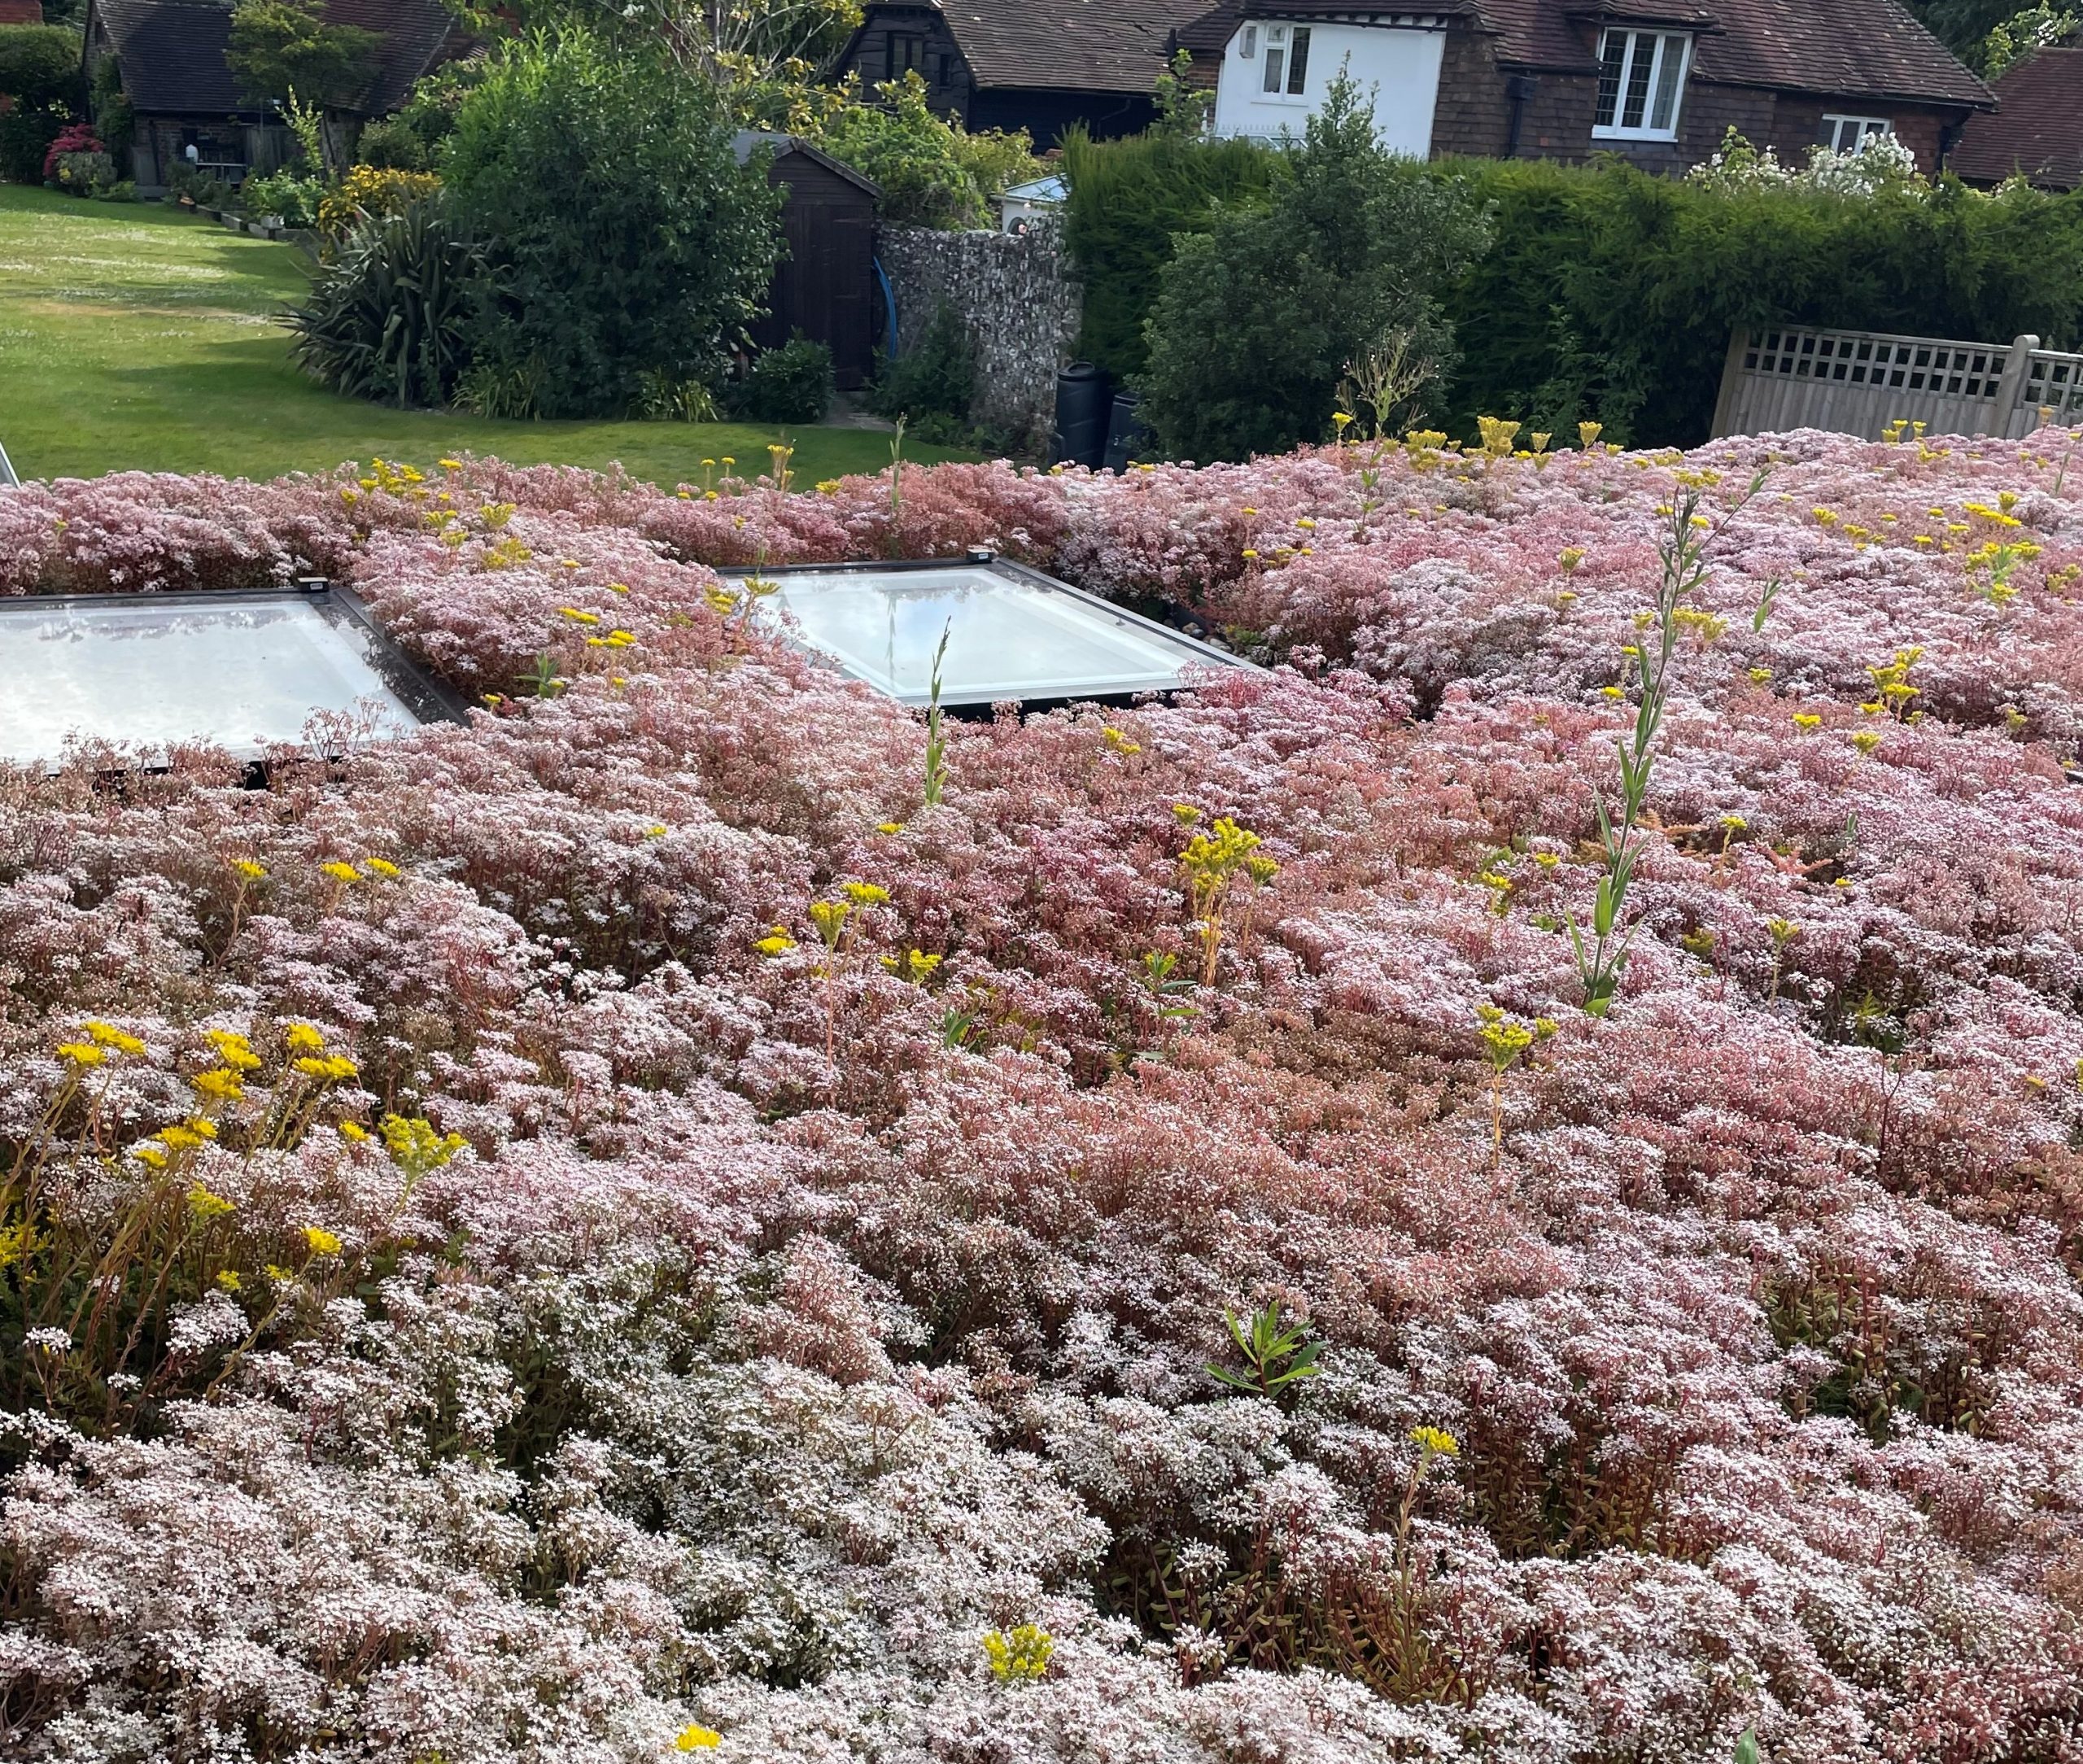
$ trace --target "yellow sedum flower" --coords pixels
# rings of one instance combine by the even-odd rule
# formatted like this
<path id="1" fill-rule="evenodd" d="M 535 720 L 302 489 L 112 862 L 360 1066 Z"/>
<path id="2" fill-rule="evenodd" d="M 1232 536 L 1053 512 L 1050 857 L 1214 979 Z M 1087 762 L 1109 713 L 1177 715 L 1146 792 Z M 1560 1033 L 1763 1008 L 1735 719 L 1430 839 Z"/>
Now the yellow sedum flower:
<path id="1" fill-rule="evenodd" d="M 328 1256 L 338 1255 L 343 1248 L 342 1241 L 337 1235 L 321 1227 L 307 1225 L 303 1234 L 307 1245 L 314 1256 Z"/>
<path id="2" fill-rule="evenodd" d="M 85 1068 L 100 1065 L 107 1059 L 106 1050 L 92 1041 L 82 1042 L 75 1041 L 60 1044 L 55 1051 L 76 1068 Z"/>
<path id="3" fill-rule="evenodd" d="M 399 866 L 383 858 L 374 857 L 366 857 L 361 862 L 365 869 L 386 880 L 395 880 L 402 873 Z"/>
<path id="4" fill-rule="evenodd" d="M 87 1036 L 94 1042 L 104 1047 L 129 1055 L 142 1055 L 146 1052 L 146 1043 L 141 1039 L 104 1022 L 90 1020 L 84 1026 Z"/>
<path id="5" fill-rule="evenodd" d="M 361 880 L 360 874 L 355 866 L 343 862 L 333 861 L 321 866 L 322 873 L 343 884 L 351 884 Z"/>
<path id="6" fill-rule="evenodd" d="M 771 957 L 784 954 L 797 947 L 797 941 L 784 925 L 775 924 L 768 936 L 756 941 L 753 946 L 759 953 Z"/>
<path id="7" fill-rule="evenodd" d="M 205 1221 L 229 1215 L 236 1210 L 236 1204 L 229 1199 L 216 1194 L 203 1184 L 197 1183 L 190 1189 L 187 1198 L 190 1210 L 199 1220 Z"/>
<path id="8" fill-rule="evenodd" d="M 683 1753 L 715 1748 L 721 1744 L 722 1736 L 718 1731 L 697 1723 L 690 1723 L 680 1731 L 675 1740 L 675 1749 Z"/>
<path id="9" fill-rule="evenodd" d="M 357 1144 L 367 1142 L 370 1136 L 366 1129 L 352 1121 L 342 1121 L 338 1124 L 337 1130 L 343 1138 Z"/>
<path id="10" fill-rule="evenodd" d="M 1046 1675 L 1054 1652 L 1054 1639 L 1037 1626 L 1030 1623 L 1019 1626 L 1008 1633 L 993 1630 L 983 1635 L 982 1644 L 993 1677 L 1002 1683 L 1024 1683 L 1037 1681 Z"/>
<path id="11" fill-rule="evenodd" d="M 243 879 L 249 881 L 264 879 L 269 873 L 264 866 L 251 859 L 241 858 L 232 860 L 230 867 Z"/>
<path id="12" fill-rule="evenodd" d="M 1427 1425 L 1412 1428 L 1409 1436 L 1426 1458 L 1437 1456 L 1458 1458 L 1461 1452 L 1460 1443 L 1452 1433 L 1442 1429 Z"/>
<path id="13" fill-rule="evenodd" d="M 316 1053 L 322 1050 L 325 1045 L 325 1039 L 321 1033 L 312 1026 L 300 1023 L 293 1023 L 287 1025 L 285 1034 L 286 1044 L 292 1053 Z"/>
<path id="14" fill-rule="evenodd" d="M 228 1068 L 217 1068 L 198 1074 L 190 1081 L 191 1087 L 200 1095 L 217 1102 L 237 1101 L 243 1097 L 242 1081 L 238 1072 Z"/>

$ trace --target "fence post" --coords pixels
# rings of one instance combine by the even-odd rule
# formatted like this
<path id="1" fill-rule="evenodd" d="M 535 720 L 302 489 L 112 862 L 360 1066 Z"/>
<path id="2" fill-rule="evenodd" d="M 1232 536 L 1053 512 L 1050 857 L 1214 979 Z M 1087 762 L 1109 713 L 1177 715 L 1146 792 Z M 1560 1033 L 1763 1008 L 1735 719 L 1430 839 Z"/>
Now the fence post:
<path id="1" fill-rule="evenodd" d="M 2009 349 L 2007 363 L 1995 395 L 1989 433 L 1994 438 L 2007 439 L 2025 387 L 2032 353 L 2039 347 L 2040 337 L 2029 334 L 2017 334 Z"/>
<path id="2" fill-rule="evenodd" d="M 1748 346 L 1748 329 L 1740 326 L 1732 330 L 1710 439 L 1722 439 L 1731 432 L 1739 402 L 1738 393 L 1743 372 L 1743 359 Z"/>

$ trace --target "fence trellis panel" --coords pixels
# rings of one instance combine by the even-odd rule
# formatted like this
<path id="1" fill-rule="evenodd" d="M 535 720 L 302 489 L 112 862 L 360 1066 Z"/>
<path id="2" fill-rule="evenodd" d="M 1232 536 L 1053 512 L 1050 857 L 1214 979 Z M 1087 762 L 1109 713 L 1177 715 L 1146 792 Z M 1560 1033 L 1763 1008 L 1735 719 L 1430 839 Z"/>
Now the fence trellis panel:
<path id="1" fill-rule="evenodd" d="M 1753 333 L 1739 329 L 1731 338 L 1714 425 L 1715 437 L 1809 427 L 1876 438 L 1893 421 L 1923 422 L 1929 433 L 1980 434 L 2014 438 L 2031 433 L 2044 421 L 2083 417 L 2083 355 L 2042 349 L 2038 337 L 2022 334 L 2008 345 L 1815 327 L 1784 327 Z"/>

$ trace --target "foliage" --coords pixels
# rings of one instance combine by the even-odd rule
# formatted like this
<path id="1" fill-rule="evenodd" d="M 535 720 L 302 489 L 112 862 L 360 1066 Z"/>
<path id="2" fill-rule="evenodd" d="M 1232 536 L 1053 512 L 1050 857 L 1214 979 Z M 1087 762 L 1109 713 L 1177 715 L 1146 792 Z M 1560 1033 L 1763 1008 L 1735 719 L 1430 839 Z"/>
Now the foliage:
<path id="1" fill-rule="evenodd" d="M 45 153 L 41 170 L 45 181 L 58 183 L 78 193 L 96 180 L 90 175 L 93 167 L 80 162 L 98 161 L 113 175 L 112 165 L 104 145 L 89 123 L 76 123 L 68 125 L 51 140 Z"/>
<path id="2" fill-rule="evenodd" d="M 1181 49 L 1176 52 L 1165 70 L 1157 76 L 1153 93 L 1156 115 L 1149 132 L 1159 135 L 1196 141 L 1206 134 L 1212 123 L 1215 106 L 1215 91 L 1194 85 L 1189 78 L 1193 60 L 1190 51 Z"/>
<path id="3" fill-rule="evenodd" d="M 11 100 L 14 109 L 69 116 L 82 107 L 86 96 L 81 76 L 81 43 L 78 32 L 48 24 L 0 24 L 0 94 Z"/>
<path id="4" fill-rule="evenodd" d="M 1773 178 L 1762 187 L 1722 188 L 1655 177 L 1615 164 L 1584 169 L 1526 162 L 1475 162 L 1452 168 L 1495 216 L 1491 250 L 1461 278 L 1445 303 L 1464 335 L 1484 340 L 1465 356 L 1448 402 L 1452 430 L 1470 434 L 1477 413 L 1508 414 L 1538 429 L 1567 432 L 1579 420 L 1599 421 L 1614 439 L 1692 444 L 1707 434 L 1731 330 L 1812 322 L 1903 334 L 2005 340 L 2028 330 L 2063 348 L 2083 337 L 2083 199 L 2012 186 L 1985 195 L 1945 178 L 1935 186 L 1899 182 L 1854 194 Z"/>
<path id="5" fill-rule="evenodd" d="M 509 43 L 462 103 L 440 159 L 448 198 L 459 225 L 483 241 L 504 273 L 476 318 L 478 356 L 503 372 L 528 369 L 539 377 L 541 414 L 553 417 L 622 413 L 637 402 L 646 375 L 716 378 L 767 290 L 779 249 L 776 219 L 780 199 L 759 159 L 740 168 L 731 152 L 729 123 L 709 87 L 685 77 L 664 54 L 640 52 L 576 28 Z"/>
<path id="6" fill-rule="evenodd" d="M 1116 476 L 961 464 L 786 488 L 788 466 L 670 487 L 457 456 L 255 482 L 126 474 L 0 496 L 0 590 L 105 593 L 338 574 L 401 644 L 478 701 L 467 725 L 278 751 L 259 791 L 232 756 L 187 748 L 152 771 L 87 745 L 57 771 L 6 773 L 0 1178 L 9 1721 L 72 1755 L 637 1761 L 664 1756 L 1233 1758 L 1550 1764 L 1557 1758 L 1998 1764 L 2055 1755 L 2083 1714 L 2076 1574 L 2083 1557 L 2083 890 L 2068 766 L 2083 749 L 2083 484 L 2062 462 L 2077 438 L 1745 437 L 1688 456 L 1517 445 L 1507 421 L 1480 452 L 1425 438 Z M 723 587 L 714 566 L 960 554 L 985 543 L 1121 596 L 1159 596 L 1295 659 L 1164 700 L 942 724 L 953 785 L 924 803 L 918 718 L 803 653 Z M 1681 619 L 1629 896 L 1632 953 L 1608 1015 L 1542 1028 L 1577 988 L 1566 923 L 1596 898 L 1598 813 L 1672 522 L 1688 490 L 1717 536 Z M 1182 827 L 1255 828 L 1280 871 L 1188 1016 L 1164 1017 L 1151 954 L 1191 954 Z M 1249 1308 L 1322 1343 L 1321 1373 L 1245 1397 L 1205 1368 L 1251 1377 Z M 1998 605 L 1970 565 L 1990 539 L 2024 548 Z"/>
<path id="7" fill-rule="evenodd" d="M 325 187 L 317 206 L 316 225 L 330 240 L 342 238 L 364 216 L 379 217 L 398 214 L 431 200 L 442 186 L 436 174 L 360 164 L 352 166 L 338 182 Z"/>
<path id="8" fill-rule="evenodd" d="M 1178 235 L 1204 232 L 1219 213 L 1233 205 L 1247 205 L 1263 197 L 1272 181 L 1274 156 L 1269 150 L 1241 139 L 1209 141 L 1159 131 L 1102 143 L 1075 128 L 1064 135 L 1063 166 L 1068 186 L 1065 242 L 1084 286 L 1083 320 L 1077 352 L 1122 382 L 1140 373 L 1146 357 L 1145 323 Z"/>
<path id="9" fill-rule="evenodd" d="M 2046 7 L 2040 4 L 2022 9 L 2016 0 L 1907 0 L 1908 9 L 1961 59 L 1986 77 L 1993 78 L 2002 68 L 1991 66 L 1991 58 L 2008 53 L 2022 36 L 2037 34 L 2033 25 Z"/>
<path id="10" fill-rule="evenodd" d="M 798 424 L 821 421 L 830 408 L 835 393 L 832 353 L 828 346 L 798 334 L 785 345 L 757 354 L 742 380 L 730 382 L 727 389 L 731 413 L 763 423 Z"/>
<path id="11" fill-rule="evenodd" d="M 256 100 L 286 98 L 293 95 L 324 107 L 352 107 L 373 76 L 382 41 L 379 34 L 360 27 L 327 22 L 321 0 L 235 0 L 225 59 L 245 94 Z"/>
<path id="12" fill-rule="evenodd" d="M 367 124 L 356 138 L 355 151 L 358 164 L 378 169 L 423 173 L 430 170 L 432 157 L 429 146 L 420 133 L 401 118 L 395 116 Z"/>
<path id="13" fill-rule="evenodd" d="M 1225 1309 L 1223 1319 L 1237 1350 L 1248 1370 L 1243 1374 L 1211 1364 L 1204 1369 L 1210 1378 L 1233 1388 L 1273 1400 L 1289 1385 L 1321 1375 L 1324 1369 L 1318 1362 L 1325 1343 L 1310 1339 L 1306 1321 L 1283 1325 L 1281 1306 L 1277 1303 L 1257 1308 L 1244 1319 Z"/>
<path id="14" fill-rule="evenodd" d="M 887 417 L 906 419 L 914 427 L 923 420 L 937 417 L 956 423 L 967 422 L 976 394 L 976 345 L 960 310 L 950 301 L 942 299 L 911 347 L 894 360 L 884 359 L 867 400 L 871 410 Z"/>
<path id="15" fill-rule="evenodd" d="M 2042 47 L 2068 41 L 2083 27 L 2083 19 L 2076 11 L 2052 0 L 2037 0 L 2037 3 L 1993 27 L 1985 41 L 1980 52 L 1980 72 L 1991 81 L 2001 76 L 2013 64 Z"/>
<path id="16" fill-rule="evenodd" d="M 276 216 L 290 228 L 310 229 L 317 224 L 322 204 L 332 189 L 318 179 L 285 169 L 247 180 L 240 188 L 237 197 L 241 212 L 252 216 Z"/>
<path id="17" fill-rule="evenodd" d="M 877 215 L 884 224 L 954 229 L 990 225 L 989 200 L 1010 186 L 1042 174 L 1025 131 L 969 133 L 958 120 L 943 118 L 929 108 L 924 81 L 913 70 L 900 80 L 876 85 L 870 103 L 854 90 L 843 104 L 816 118 L 810 133 L 820 147 L 876 183 L 882 193 Z"/>
<path id="18" fill-rule="evenodd" d="M 1149 356 L 1138 381 L 1145 417 L 1169 452 L 1207 460 L 1279 451 L 1327 434 L 1339 384 L 1357 361 L 1391 338 L 1435 370 L 1452 357 L 1453 329 L 1440 311 L 1440 295 L 1485 244 L 1484 217 L 1455 182 L 1379 147 L 1370 108 L 1343 72 L 1334 80 L 1299 146 L 1278 158 L 1267 204 L 1219 215 L 1206 234 L 1178 242 L 1146 328 Z"/>
<path id="19" fill-rule="evenodd" d="M 439 406 L 448 402 L 470 359 L 469 321 L 479 284 L 488 275 L 483 251 L 451 228 L 437 203 L 425 200 L 393 212 L 365 216 L 347 232 L 332 259 L 316 269 L 310 299 L 288 317 L 295 359 L 306 371 L 337 392 L 400 405 Z"/>

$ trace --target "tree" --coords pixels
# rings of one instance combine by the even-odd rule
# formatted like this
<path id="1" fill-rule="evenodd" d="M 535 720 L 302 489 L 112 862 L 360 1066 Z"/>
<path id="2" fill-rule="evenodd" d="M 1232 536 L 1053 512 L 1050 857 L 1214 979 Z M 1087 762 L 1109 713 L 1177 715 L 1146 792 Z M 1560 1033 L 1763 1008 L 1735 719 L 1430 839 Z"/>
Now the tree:
<path id="1" fill-rule="evenodd" d="M 85 104 L 78 33 L 48 24 L 0 25 L 0 178 L 23 181 L 38 181 L 49 145 Z"/>
<path id="2" fill-rule="evenodd" d="M 932 112 L 928 103 L 925 85 L 915 71 L 874 88 L 876 103 L 862 103 L 856 90 L 847 103 L 812 120 L 807 132 L 828 152 L 875 181 L 884 193 L 880 216 L 886 223 L 951 229 L 989 225 L 989 199 L 1011 185 L 1044 174 L 1025 131 L 972 133 Z"/>
<path id="3" fill-rule="evenodd" d="M 327 109 L 352 108 L 373 79 L 382 40 L 378 33 L 359 27 L 327 23 L 317 0 L 238 0 L 233 11 L 226 62 L 243 92 L 255 100 L 281 100 L 292 96 Z"/>
<path id="4" fill-rule="evenodd" d="M 1222 215 L 1207 234 L 1179 241 L 1146 328 L 1149 357 L 1140 382 L 1145 415 L 1168 452 L 1203 461 L 1283 451 L 1326 435 L 1341 382 L 1371 357 L 1396 351 L 1404 375 L 1440 376 L 1452 356 L 1452 331 L 1437 297 L 1485 248 L 1488 222 L 1455 181 L 1382 150 L 1356 85 L 1341 73 L 1300 143 L 1276 163 L 1268 202 Z"/>
<path id="5" fill-rule="evenodd" d="M 531 387 L 536 413 L 550 417 L 618 415 L 640 403 L 648 386 L 717 379 L 765 296 L 779 252 L 779 191 L 770 186 L 762 159 L 738 164 L 720 95 L 655 46 L 573 26 L 509 43 L 461 103 L 439 159 L 449 212 L 461 232 L 485 243 L 497 277 L 487 280 L 474 343 L 474 369 Z"/>

